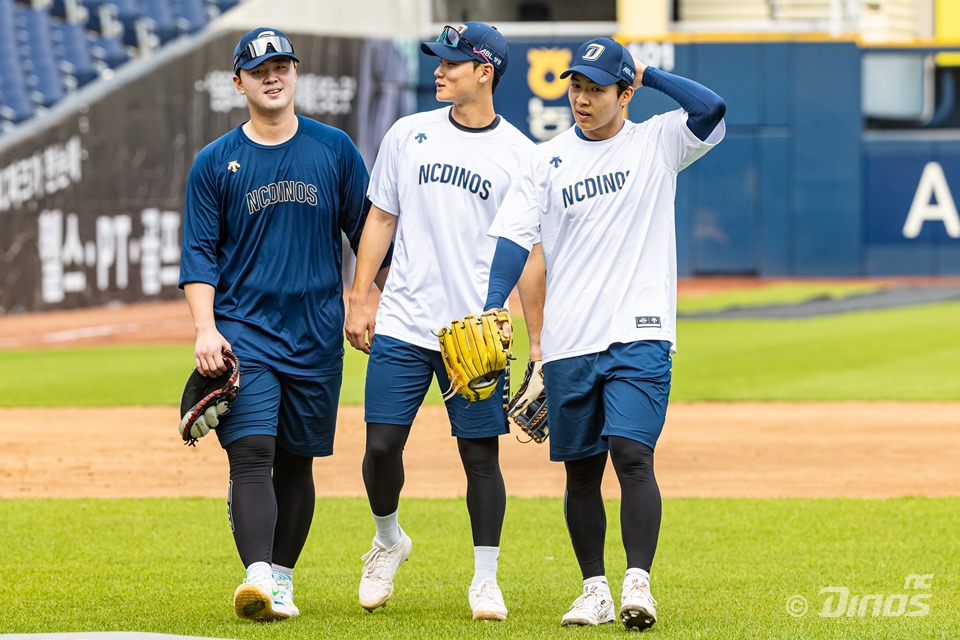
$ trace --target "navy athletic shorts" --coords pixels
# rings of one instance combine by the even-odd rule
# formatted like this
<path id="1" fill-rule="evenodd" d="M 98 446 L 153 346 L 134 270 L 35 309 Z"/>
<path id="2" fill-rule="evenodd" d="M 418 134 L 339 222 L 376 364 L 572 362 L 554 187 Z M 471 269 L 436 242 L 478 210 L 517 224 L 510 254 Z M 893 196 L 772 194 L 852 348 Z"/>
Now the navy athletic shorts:
<path id="1" fill-rule="evenodd" d="M 618 436 L 638 441 L 654 449 L 664 424 L 671 384 L 671 366 L 670 343 L 665 341 L 637 341 L 629 343 L 615 343 L 603 352 L 551 361 L 543 365 L 545 387 L 548 405 L 550 456 L 552 461 L 565 461 L 581 459 L 607 451 L 608 436 Z"/>
<path id="2" fill-rule="evenodd" d="M 270 435 L 276 437 L 278 445 L 294 454 L 307 457 L 324 457 L 332 454 L 342 377 L 342 373 L 303 377 L 277 372 L 257 364 L 242 367 L 241 387 L 236 401 L 215 430 L 222 447 L 248 435 Z"/>
<path id="3" fill-rule="evenodd" d="M 374 338 L 367 367 L 365 393 L 365 422 L 411 426 L 435 375 L 442 392 L 450 386 L 440 352 L 415 345 L 378 333 Z M 509 433 L 504 408 L 504 394 L 496 393 L 491 397 L 480 402 L 470 403 L 457 393 L 445 403 L 453 436 L 465 438 L 484 438 Z"/>

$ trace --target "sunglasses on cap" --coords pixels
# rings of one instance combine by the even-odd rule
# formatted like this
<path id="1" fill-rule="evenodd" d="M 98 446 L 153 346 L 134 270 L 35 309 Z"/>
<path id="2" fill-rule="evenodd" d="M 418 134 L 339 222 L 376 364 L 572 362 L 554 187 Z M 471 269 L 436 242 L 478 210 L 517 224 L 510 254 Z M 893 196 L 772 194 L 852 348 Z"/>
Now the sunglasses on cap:
<path id="1" fill-rule="evenodd" d="M 437 41 L 448 47 L 459 49 L 459 43 L 462 42 L 471 49 L 473 53 L 479 56 L 488 64 L 492 64 L 490 60 L 487 56 L 477 49 L 464 37 L 460 33 L 457 29 L 451 26 L 445 26 Z"/>
<path id="2" fill-rule="evenodd" d="M 294 50 L 292 45 L 288 39 L 281 36 L 271 35 L 256 38 L 249 42 L 239 54 L 234 58 L 234 65 L 235 69 L 248 61 L 269 53 L 271 48 L 277 53 L 282 53 L 293 54 Z"/>

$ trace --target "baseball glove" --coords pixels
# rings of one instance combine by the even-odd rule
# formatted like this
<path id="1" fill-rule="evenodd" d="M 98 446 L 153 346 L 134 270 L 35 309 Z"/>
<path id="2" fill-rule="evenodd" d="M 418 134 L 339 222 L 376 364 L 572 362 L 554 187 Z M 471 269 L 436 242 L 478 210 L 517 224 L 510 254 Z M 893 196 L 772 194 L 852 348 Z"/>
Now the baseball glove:
<path id="1" fill-rule="evenodd" d="M 443 396 L 445 401 L 458 392 L 471 403 L 486 399 L 497 393 L 499 375 L 506 369 L 512 344 L 512 333 L 508 338 L 500 328 L 500 322 L 510 322 L 509 312 L 505 309 L 495 309 L 483 313 L 479 318 L 471 314 L 452 322 L 451 326 L 442 328 L 438 335 L 443 362 L 451 384 Z"/>
<path id="2" fill-rule="evenodd" d="M 195 446 L 196 440 L 205 435 L 219 424 L 219 417 L 229 412 L 231 404 L 236 400 L 240 385 L 240 369 L 238 359 L 230 350 L 222 349 L 223 362 L 227 365 L 227 371 L 216 377 L 204 377 L 195 369 L 188 378 L 181 401 L 180 410 L 182 418 L 179 428 L 179 432 L 186 445 Z"/>
<path id="3" fill-rule="evenodd" d="M 543 443 L 548 437 L 547 403 L 544 385 L 542 365 L 541 361 L 528 361 L 525 375 L 518 391 L 508 405 L 508 417 L 526 434 L 537 443 Z"/>

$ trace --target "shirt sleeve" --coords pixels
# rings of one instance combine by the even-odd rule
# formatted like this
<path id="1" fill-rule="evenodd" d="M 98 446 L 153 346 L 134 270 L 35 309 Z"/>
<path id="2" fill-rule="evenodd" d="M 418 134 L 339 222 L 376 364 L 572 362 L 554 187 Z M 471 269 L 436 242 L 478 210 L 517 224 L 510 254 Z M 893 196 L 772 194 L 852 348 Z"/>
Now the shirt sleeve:
<path id="1" fill-rule="evenodd" d="M 201 153 L 195 161 L 189 175 L 185 197 L 183 235 L 179 285 L 181 289 L 186 283 L 201 282 L 217 287 L 219 282 L 219 272 L 217 251 L 220 239 L 222 199 L 211 160 L 206 154 Z"/>
<path id="2" fill-rule="evenodd" d="M 358 150 L 351 140 L 344 134 L 344 139 L 340 155 L 340 198 L 341 208 L 339 214 L 339 226 L 346 236 L 355 254 L 358 249 L 361 235 L 370 205 L 370 201 L 365 197 L 369 180 L 367 171 Z"/>
<path id="3" fill-rule="evenodd" d="M 688 128 L 687 123 L 688 114 L 682 109 L 679 109 L 657 116 L 649 121 L 652 128 L 651 133 L 658 155 L 672 171 L 678 172 L 688 167 L 704 155 L 723 139 L 725 132 L 725 121 L 721 120 L 708 137 L 706 141 L 702 141 Z"/>
<path id="4" fill-rule="evenodd" d="M 379 208 L 388 213 L 399 216 L 400 210 L 397 171 L 397 163 L 399 155 L 398 140 L 398 122 L 392 126 L 383 139 L 371 174 L 369 188 L 367 194 L 370 201 Z"/>
<path id="5" fill-rule="evenodd" d="M 488 233 L 492 237 L 509 239 L 527 251 L 540 241 L 540 212 L 545 208 L 541 206 L 540 195 L 535 174 L 535 158 L 529 156 L 524 162 L 518 175 L 514 180 L 500 206 Z"/>

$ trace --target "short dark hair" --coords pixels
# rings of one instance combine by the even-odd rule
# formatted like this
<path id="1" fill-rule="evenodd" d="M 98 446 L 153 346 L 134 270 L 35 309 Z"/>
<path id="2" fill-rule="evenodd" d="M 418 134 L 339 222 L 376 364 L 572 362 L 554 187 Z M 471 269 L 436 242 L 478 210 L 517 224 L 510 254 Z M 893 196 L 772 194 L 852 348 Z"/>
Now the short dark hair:
<path id="1" fill-rule="evenodd" d="M 495 93 L 497 87 L 501 76 L 494 71 L 492 84 L 491 86 L 492 90 L 492 94 Z M 472 60 L 474 69 L 478 68 L 479 64 L 484 64 L 477 60 Z"/>
<path id="2" fill-rule="evenodd" d="M 617 93 L 619 98 L 625 91 L 625 90 L 631 86 L 630 84 L 623 80 L 621 80 L 616 83 L 617 85 Z"/>

